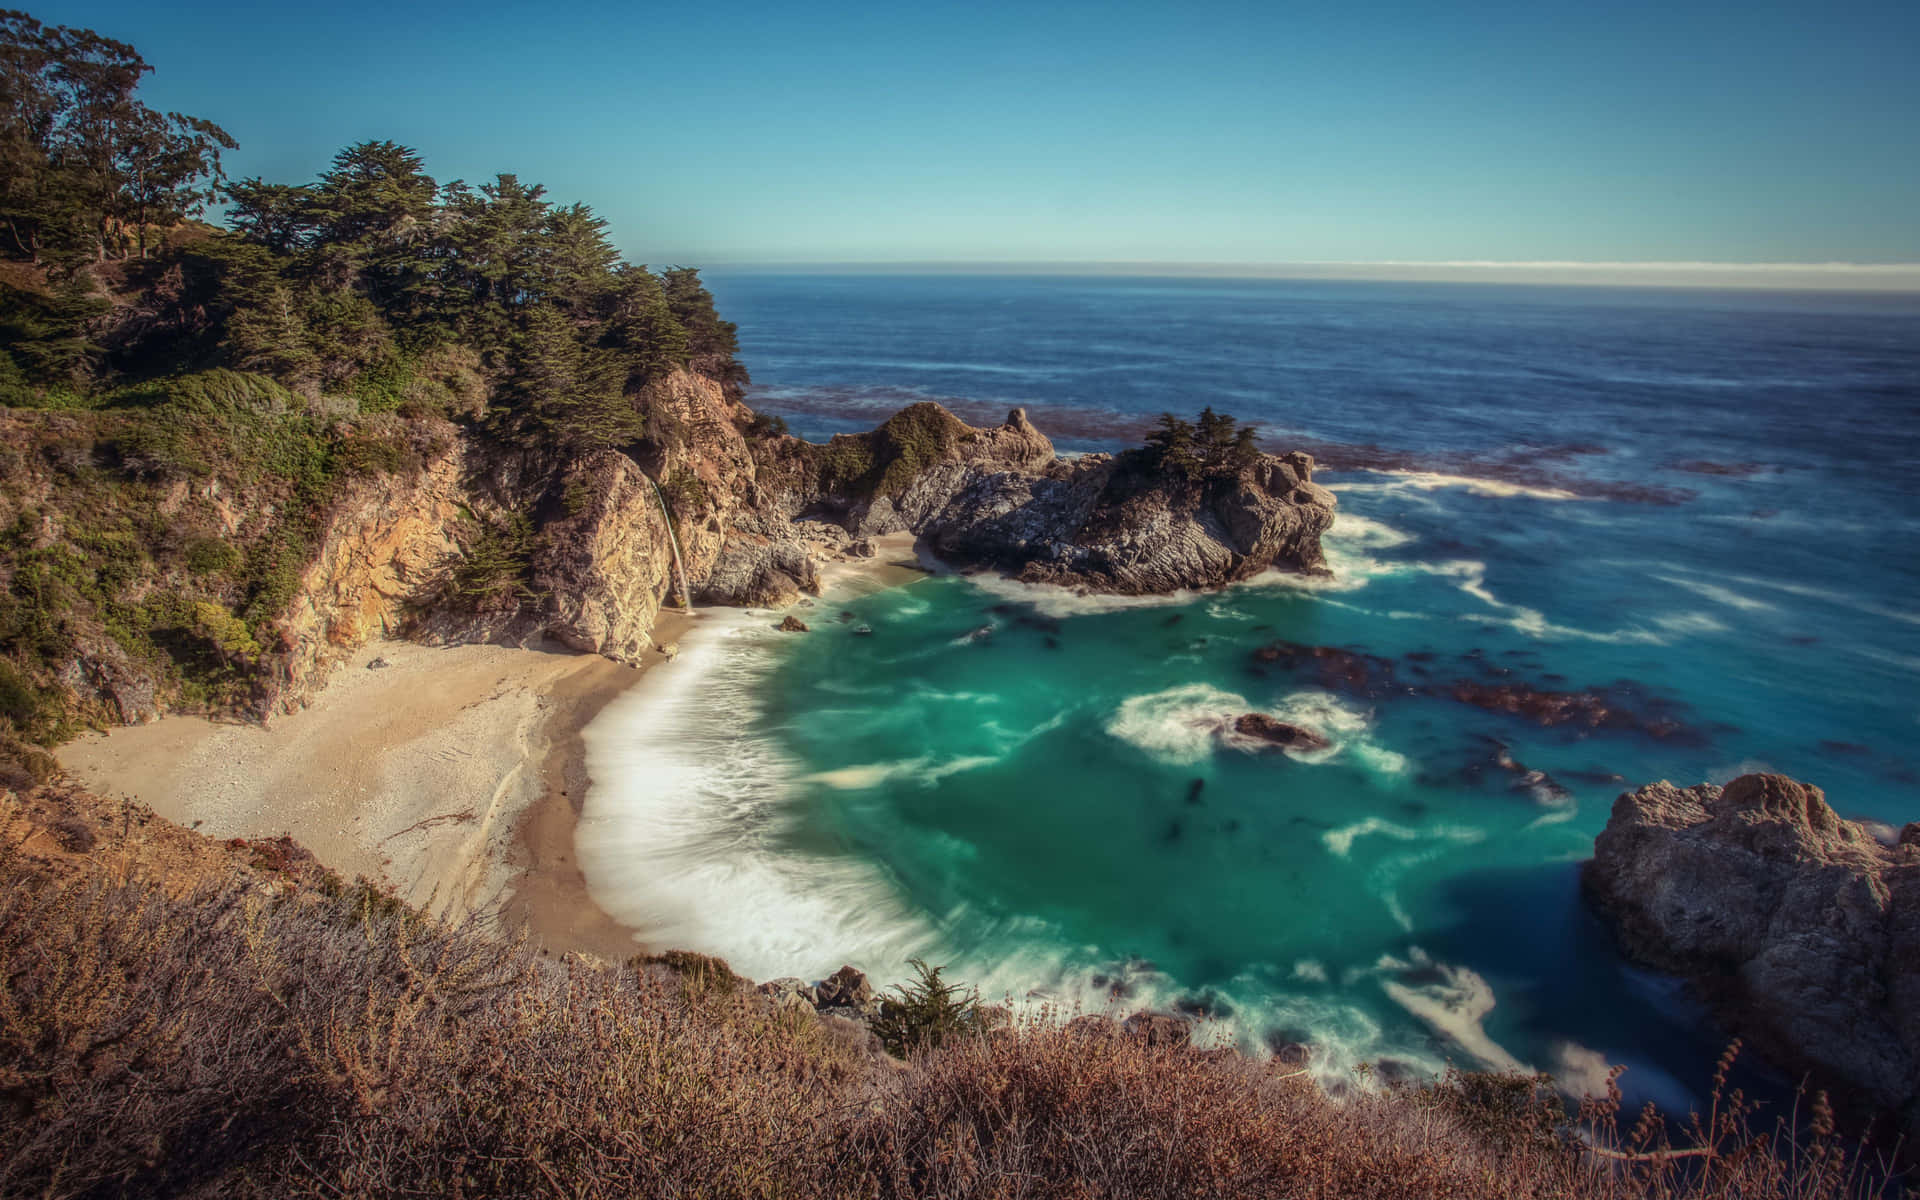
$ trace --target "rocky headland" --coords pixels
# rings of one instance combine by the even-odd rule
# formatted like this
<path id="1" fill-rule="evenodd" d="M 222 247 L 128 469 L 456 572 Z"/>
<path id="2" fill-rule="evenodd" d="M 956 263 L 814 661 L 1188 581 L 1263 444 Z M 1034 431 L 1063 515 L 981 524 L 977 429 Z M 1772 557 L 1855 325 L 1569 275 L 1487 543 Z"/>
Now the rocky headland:
<path id="1" fill-rule="evenodd" d="M 237 710 L 258 720 L 306 706 L 334 670 L 371 639 L 397 636 L 436 644 L 556 642 L 626 663 L 652 650 L 658 614 L 685 594 L 696 604 L 780 608 L 819 593 L 822 564 L 870 557 L 877 536 L 905 533 L 955 568 L 1002 570 L 1028 581 L 1090 591 L 1135 594 L 1218 587 L 1273 567 L 1308 572 L 1324 570 L 1319 538 L 1332 525 L 1335 498 L 1312 480 L 1313 460 L 1305 454 L 1254 454 L 1233 469 L 1196 478 L 1158 467 L 1145 451 L 1062 457 L 1018 409 L 999 427 L 974 428 L 932 403 L 911 406 L 872 431 L 817 444 L 768 430 L 733 388 L 693 370 L 674 370 L 634 400 L 649 429 L 643 440 L 553 464 L 470 437 L 454 424 L 422 425 L 407 447 L 413 469 L 355 477 L 329 505 L 270 639 L 245 659 L 251 683 Z M 79 637 L 58 681 L 93 720 L 138 725 L 182 706 L 171 680 L 130 656 L 104 631 Z M 182 484 L 161 505 L 177 521 L 206 508 L 239 538 L 256 519 L 245 496 Z M 14 477 L 15 507 L 59 505 L 53 487 L 28 470 Z M 21 429 L 29 442 L 49 431 Z"/>
<path id="2" fill-rule="evenodd" d="M 1819 788 L 1779 775 L 1751 773 L 1722 786 L 1654 783 L 1619 796 L 1582 879 L 1586 893 L 1630 958 L 1686 979 L 1724 1025 L 1785 1071 L 1828 1090 L 1853 1114 L 1896 1113 L 1910 1140 L 1920 1131 L 1920 821 L 1892 833 L 1838 817 Z"/>

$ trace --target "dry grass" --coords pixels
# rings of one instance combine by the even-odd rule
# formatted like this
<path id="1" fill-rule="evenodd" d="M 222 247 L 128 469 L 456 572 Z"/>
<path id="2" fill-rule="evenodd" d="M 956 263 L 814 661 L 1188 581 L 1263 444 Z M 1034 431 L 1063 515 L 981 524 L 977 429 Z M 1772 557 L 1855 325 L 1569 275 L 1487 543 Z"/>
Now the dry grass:
<path id="1" fill-rule="evenodd" d="M 1305 1078 L 1224 1052 L 1145 1043 L 1109 1027 L 1033 1022 L 951 1038 L 901 1064 L 805 1013 L 779 1012 L 703 959 L 695 981 L 658 963 L 544 958 L 477 925 L 432 922 L 368 888 L 299 888 L 250 872 L 181 895 L 87 871 L 50 872 L 0 849 L 0 1195 L 13 1196 L 1124 1197 L 1777 1197 L 1804 1200 L 1871 1194 L 1871 1180 L 1819 1111 L 1800 1137 L 1754 1134 L 1754 1113 L 1732 1094 L 1669 1143 L 1666 1124 L 1648 1119 L 1617 1135 L 1617 1097 L 1569 1114 L 1537 1080 L 1480 1076 L 1330 1099 Z"/>

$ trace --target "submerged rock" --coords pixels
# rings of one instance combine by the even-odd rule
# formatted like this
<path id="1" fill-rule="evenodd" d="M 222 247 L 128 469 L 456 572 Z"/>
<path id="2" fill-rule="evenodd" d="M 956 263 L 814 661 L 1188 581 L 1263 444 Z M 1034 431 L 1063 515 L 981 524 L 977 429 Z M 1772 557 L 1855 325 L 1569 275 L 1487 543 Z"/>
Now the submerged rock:
<path id="1" fill-rule="evenodd" d="M 1670 715 L 1659 711 L 1639 711 L 1629 706 L 1637 699 L 1645 706 L 1645 698 L 1626 695 L 1627 685 L 1574 692 L 1539 689 L 1523 683 L 1491 684 L 1462 680 L 1438 689 L 1438 694 L 1475 707 L 1519 716 L 1543 727 L 1569 726 L 1580 729 L 1642 732 L 1659 740 L 1683 740 L 1698 736 L 1687 725 Z"/>
<path id="2" fill-rule="evenodd" d="M 1723 788 L 1705 784 L 1683 789 L 1661 781 L 1620 796 L 1583 877 L 1584 890 L 1631 958 L 1687 978 L 1726 1025 L 1780 1066 L 1833 1090 L 1857 1114 L 1902 1113 L 1910 1134 L 1920 1133 L 1920 843 L 1920 834 L 1893 847 L 1881 845 L 1860 824 L 1839 818 L 1818 788 L 1775 774 L 1738 777 Z"/>
<path id="3" fill-rule="evenodd" d="M 1399 690 L 1395 664 L 1389 659 L 1359 651 L 1336 647 L 1303 645 L 1284 640 L 1274 640 L 1254 650 L 1250 659 L 1258 666 L 1276 666 L 1289 671 L 1310 672 L 1315 682 L 1323 688 L 1368 698 L 1377 698 Z"/>

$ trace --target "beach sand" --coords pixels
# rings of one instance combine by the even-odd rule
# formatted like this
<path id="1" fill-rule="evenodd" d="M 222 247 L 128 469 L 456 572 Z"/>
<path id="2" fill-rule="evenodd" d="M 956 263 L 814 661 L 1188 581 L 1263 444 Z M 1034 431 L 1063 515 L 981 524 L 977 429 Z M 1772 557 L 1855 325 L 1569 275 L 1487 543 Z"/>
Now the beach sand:
<path id="1" fill-rule="evenodd" d="M 527 818 L 557 789 L 560 804 L 580 791 L 578 729 L 643 671 L 554 645 L 539 650 L 485 645 L 430 647 L 397 641 L 366 645 L 338 670 L 310 707 L 259 726 L 183 716 L 83 737 L 60 750 L 60 761 L 79 781 L 101 796 L 132 798 L 177 823 L 218 838 L 291 836 L 341 875 L 384 881 L 412 903 L 451 915 L 498 908 L 540 930 L 579 927 L 580 938 L 551 948 L 609 950 L 618 945 L 603 914 L 579 910 L 583 892 L 555 913 L 519 893 L 538 890 L 543 872 L 567 870 L 571 849 L 523 835 Z M 666 641 L 677 637 L 688 618 L 664 613 L 658 630 Z"/>
<path id="2" fill-rule="evenodd" d="M 573 838 L 589 786 L 584 731 L 612 700 L 655 671 L 677 669 L 668 654 L 650 652 L 642 669 L 559 647 L 528 649 L 487 645 L 428 647 L 400 641 L 366 645 L 338 670 L 308 708 L 259 726 L 182 716 L 82 737 L 60 750 L 60 763 L 81 782 L 102 797 L 130 797 L 177 823 L 218 838 L 290 836 L 343 876 L 383 880 L 411 902 L 444 914 L 494 911 L 552 953 L 581 951 L 616 959 L 638 951 L 646 932 L 623 928 L 594 903 L 577 863 Z M 878 538 L 875 557 L 824 565 L 822 605 L 924 577 L 909 534 Z M 663 610 L 651 634 L 667 648 L 700 635 L 700 618 Z"/>

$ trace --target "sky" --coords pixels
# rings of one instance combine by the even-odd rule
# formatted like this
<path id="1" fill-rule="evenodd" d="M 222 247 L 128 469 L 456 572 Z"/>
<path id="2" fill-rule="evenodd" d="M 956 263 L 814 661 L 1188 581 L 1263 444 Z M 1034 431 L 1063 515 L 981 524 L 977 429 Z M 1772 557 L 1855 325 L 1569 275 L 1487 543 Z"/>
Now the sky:
<path id="1" fill-rule="evenodd" d="M 777 263 L 1319 264 L 1880 264 L 1860 279 L 1915 278 L 1920 257 L 1920 2 L 1908 0 L 1706 3 L 1701 0 L 1348 0 L 1338 3 L 923 3 L 435 4 L 156 4 L 104 0 L 31 6 L 44 22 L 83 26 L 133 43 L 156 68 L 141 94 L 152 105 L 215 119 L 241 141 L 228 170 L 284 182 L 311 179 L 343 145 L 389 138 L 419 149 L 436 178 L 478 182 L 506 170 L 596 208 L 629 259 L 656 265 Z"/>

